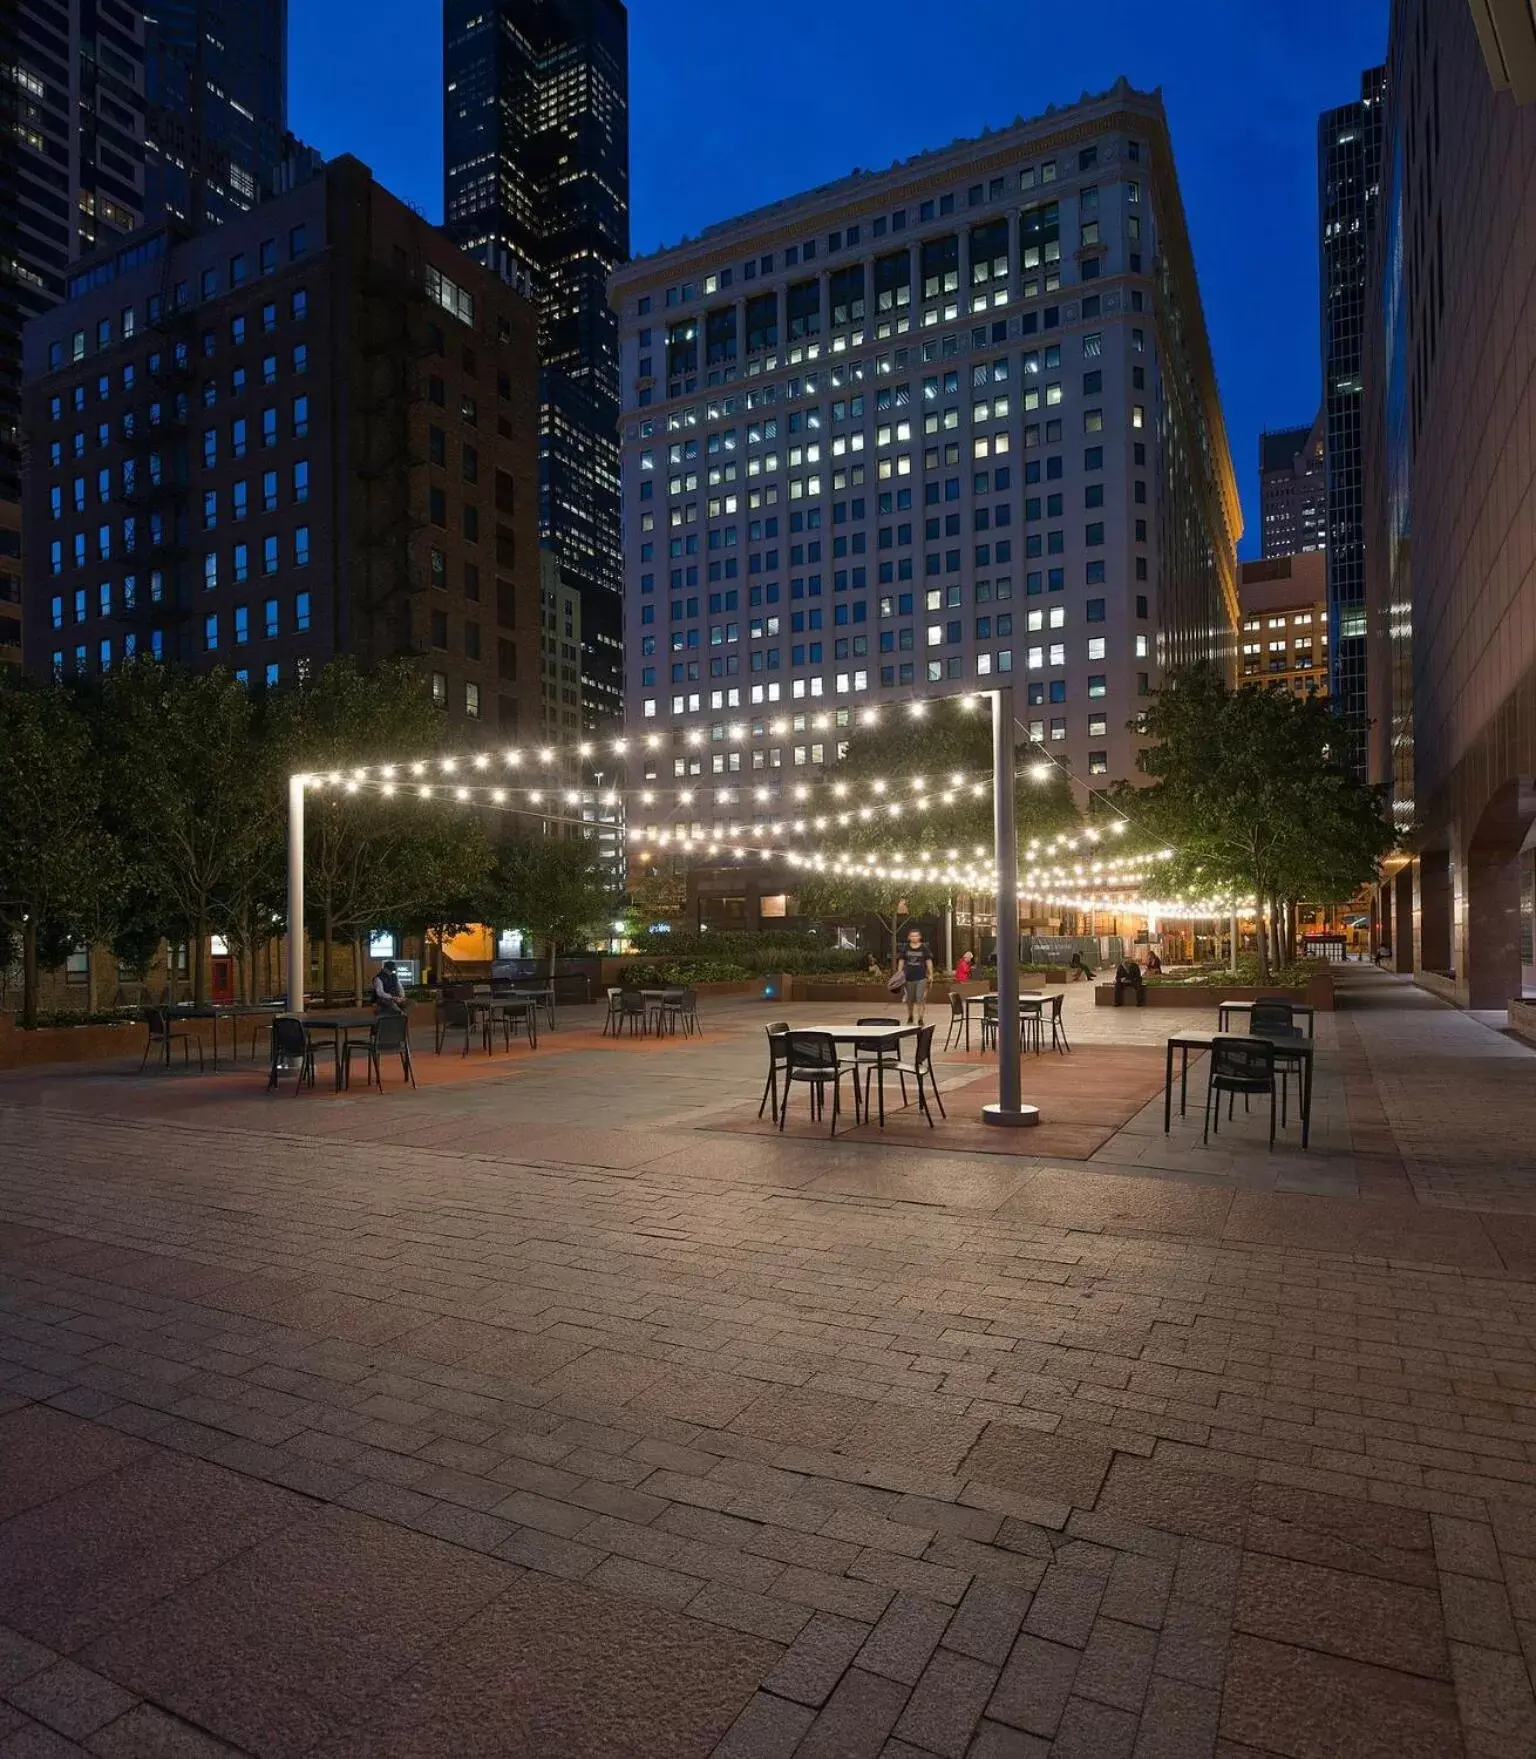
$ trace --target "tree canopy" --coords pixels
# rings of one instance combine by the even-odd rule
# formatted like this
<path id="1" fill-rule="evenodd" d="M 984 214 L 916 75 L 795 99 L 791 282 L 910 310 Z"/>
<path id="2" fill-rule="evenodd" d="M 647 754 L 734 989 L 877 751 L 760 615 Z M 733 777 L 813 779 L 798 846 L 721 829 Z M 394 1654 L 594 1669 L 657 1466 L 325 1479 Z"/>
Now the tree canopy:
<path id="1" fill-rule="evenodd" d="M 72 938 L 88 934 L 101 906 L 120 879 L 121 852 L 102 815 L 103 778 L 89 727 L 62 688 L 13 682 L 0 689 L 0 921 L 0 932 L 13 945 L 20 944 L 23 964 L 23 1026 L 37 1022 L 39 947 L 66 948 Z"/>
<path id="2" fill-rule="evenodd" d="M 840 853 L 888 855 L 892 863 L 912 867 L 947 866 L 953 849 L 964 859 L 991 861 L 994 841 L 991 721 L 986 706 L 965 708 L 958 700 L 926 704 L 922 716 L 894 712 L 852 731 L 845 756 L 828 775 L 833 784 L 845 784 L 849 810 L 871 805 L 880 808 L 871 816 L 827 829 L 825 843 Z M 905 899 L 908 915 L 936 914 L 947 907 L 954 888 L 941 884 L 892 882 L 858 876 L 810 874 L 796 885 L 805 914 L 833 914 L 856 910 L 878 914 L 893 935 L 900 926 L 899 904 Z M 1036 779 L 1039 751 L 1022 740 L 1015 747 L 1015 820 L 1019 845 L 1081 828 L 1067 776 L 1053 767 L 1047 780 Z M 959 794 L 951 804 L 942 803 L 946 791 Z M 960 790 L 951 785 L 956 775 L 965 778 Z M 843 805 L 835 795 L 829 808 Z"/>
<path id="3" fill-rule="evenodd" d="M 1137 819 L 1175 849 L 1159 883 L 1190 896 L 1254 900 L 1259 907 L 1298 900 L 1340 902 L 1375 877 L 1379 860 L 1395 842 L 1380 791 L 1358 781 L 1343 764 L 1350 730 L 1322 699 L 1250 686 L 1232 690 L 1214 667 L 1202 665 L 1167 674 L 1142 723 L 1152 742 L 1138 760 L 1154 783 L 1133 796 Z M 1260 965 L 1267 977 L 1269 952 L 1260 925 Z"/>
<path id="4" fill-rule="evenodd" d="M 613 912 L 617 901 L 593 843 L 583 836 L 544 835 L 530 830 L 504 838 L 494 849 L 493 864 L 478 894 L 483 920 L 526 928 L 545 948 L 552 974 L 559 949 L 591 936 Z"/>

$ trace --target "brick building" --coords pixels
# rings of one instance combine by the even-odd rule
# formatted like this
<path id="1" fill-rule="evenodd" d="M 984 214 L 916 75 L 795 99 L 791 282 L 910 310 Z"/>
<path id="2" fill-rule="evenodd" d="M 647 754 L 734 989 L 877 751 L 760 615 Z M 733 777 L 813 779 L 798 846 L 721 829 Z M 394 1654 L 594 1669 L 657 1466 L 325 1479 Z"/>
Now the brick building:
<path id="1" fill-rule="evenodd" d="M 1328 695 L 1329 643 L 1326 564 L 1324 553 L 1315 550 L 1294 555 L 1272 557 L 1240 564 L 1241 616 L 1239 682 L 1266 682 L 1272 687 L 1300 694 Z"/>
<path id="2" fill-rule="evenodd" d="M 529 302 L 375 182 L 366 165 L 344 155 L 286 194 L 195 238 L 161 225 L 81 261 L 70 282 L 75 297 L 31 321 L 24 334 L 23 414 L 31 445 L 23 492 L 27 525 L 25 662 L 34 675 L 94 673 L 138 652 L 200 668 L 224 664 L 254 683 L 277 683 L 340 654 L 368 663 L 408 655 L 421 663 L 444 710 L 473 730 L 540 726 L 536 316 Z"/>

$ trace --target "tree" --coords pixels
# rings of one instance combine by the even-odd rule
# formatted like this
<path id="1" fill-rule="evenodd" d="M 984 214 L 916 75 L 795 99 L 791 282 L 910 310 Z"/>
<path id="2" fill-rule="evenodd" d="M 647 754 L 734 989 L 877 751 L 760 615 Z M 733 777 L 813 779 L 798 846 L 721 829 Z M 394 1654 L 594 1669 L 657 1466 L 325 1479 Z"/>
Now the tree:
<path id="1" fill-rule="evenodd" d="M 828 777 L 848 790 L 818 810 L 830 820 L 825 837 L 841 853 L 887 855 L 894 866 L 918 869 L 950 866 L 952 849 L 963 859 L 990 860 L 994 845 L 992 724 L 987 709 L 964 708 L 958 701 L 927 704 L 921 716 L 897 713 L 853 731 L 844 757 Z M 876 915 L 893 951 L 908 915 L 941 914 L 953 901 L 948 884 L 817 875 L 797 887 L 806 914 L 835 914 L 859 909 Z M 1065 775 L 1052 767 L 1047 781 L 1034 778 L 1038 750 L 1026 743 L 1015 746 L 1015 820 L 1021 850 L 1031 839 L 1072 832 L 1081 827 Z"/>
<path id="2" fill-rule="evenodd" d="M 352 942 L 354 989 L 362 994 L 363 938 L 372 927 L 408 918 L 439 924 L 452 920 L 457 902 L 476 893 L 490 866 L 489 846 L 479 821 L 439 792 L 427 802 L 405 793 L 387 800 L 372 788 L 349 792 L 344 785 L 312 791 L 306 799 L 306 901 L 310 928 L 322 941 L 322 987 L 328 1000 L 332 992 L 331 950 L 342 936 Z M 285 770 L 347 775 L 356 768 L 430 756 L 444 744 L 448 726 L 420 674 L 397 662 L 365 676 L 348 660 L 329 663 L 314 681 L 279 701 L 280 730 L 277 739 Z"/>
<path id="3" fill-rule="evenodd" d="M 1379 860 L 1394 845 L 1381 791 L 1356 780 L 1341 764 L 1349 730 L 1323 701 L 1253 686 L 1232 690 L 1214 667 L 1204 664 L 1167 674 L 1141 725 L 1153 742 L 1140 754 L 1140 766 L 1157 781 L 1136 795 L 1136 817 L 1172 845 L 1177 857 L 1164 872 L 1164 883 L 1199 896 L 1254 900 L 1257 911 L 1261 981 L 1270 978 L 1270 946 L 1263 915 L 1303 898 L 1318 902 L 1339 902 L 1375 875 Z"/>
<path id="4" fill-rule="evenodd" d="M 278 750 L 266 735 L 262 706 L 233 674 L 222 669 L 198 676 L 142 659 L 113 670 L 90 700 L 108 782 L 106 813 L 126 857 L 125 883 L 104 926 L 115 945 L 141 946 L 156 915 L 165 938 L 191 937 L 193 1000 L 204 1000 L 205 951 L 213 932 L 248 945 L 258 899 L 270 919 L 273 851 L 280 834 L 281 777 Z"/>
<path id="5" fill-rule="evenodd" d="M 36 1026 L 40 943 L 53 935 L 83 933 L 117 873 L 119 852 L 101 817 L 102 780 L 87 726 L 61 688 L 0 681 L 0 931 L 20 943 L 23 969 L 22 1026 Z"/>
<path id="6" fill-rule="evenodd" d="M 509 837 L 497 846 L 493 866 L 480 897 L 481 915 L 491 923 L 522 926 L 547 947 L 551 978 L 559 948 L 590 937 L 611 914 L 616 902 L 607 870 L 599 864 L 594 845 L 583 836 L 565 837 L 528 831 Z"/>

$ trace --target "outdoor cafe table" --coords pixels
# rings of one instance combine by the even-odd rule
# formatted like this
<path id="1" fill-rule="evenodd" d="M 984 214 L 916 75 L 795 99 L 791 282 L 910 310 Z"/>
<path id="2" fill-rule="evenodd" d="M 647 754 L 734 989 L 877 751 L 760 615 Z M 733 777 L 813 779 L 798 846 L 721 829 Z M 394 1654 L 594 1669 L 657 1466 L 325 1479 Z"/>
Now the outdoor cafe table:
<path id="1" fill-rule="evenodd" d="M 308 1035 L 329 1034 L 334 1047 L 335 1081 L 336 1092 L 341 1090 L 345 1046 L 351 1031 L 370 1032 L 380 1016 L 374 1009 L 351 1009 L 296 1013 L 281 1010 L 273 1016 L 274 1026 L 278 1018 L 298 1020 Z"/>
<path id="2" fill-rule="evenodd" d="M 1188 1063 L 1191 1051 L 1209 1051 L 1214 1038 L 1225 1034 L 1187 1033 L 1169 1036 L 1166 1047 L 1164 1099 L 1164 1133 L 1170 1133 L 1174 1050 L 1180 1051 L 1179 1114 L 1184 1117 L 1186 1108 Z M 1277 1056 L 1300 1063 L 1301 1088 L 1300 1109 L 1302 1130 L 1301 1147 L 1308 1147 L 1315 1044 L 1310 1040 L 1283 1038 L 1268 1038 L 1260 1033 L 1243 1036 L 1272 1044 Z"/>
<path id="3" fill-rule="evenodd" d="M 536 995 L 520 993 L 485 996 L 471 996 L 463 999 L 472 1020 L 476 1013 L 483 1015 L 482 1032 L 486 1052 L 489 1056 L 493 1050 L 492 1020 L 496 1014 L 520 1014 L 528 1023 L 531 1048 L 537 1049 L 537 1013 L 542 999 Z"/>
<path id="4" fill-rule="evenodd" d="M 1228 1030 L 1228 1015 L 1235 1013 L 1251 1014 L 1253 1002 L 1229 1001 L 1218 1005 L 1218 1030 L 1225 1034 Z M 1293 1016 L 1305 1016 L 1308 1039 L 1315 1038 L 1315 1010 L 1311 1004 L 1292 1002 L 1286 999 Z"/>
<path id="5" fill-rule="evenodd" d="M 915 1039 L 923 1028 L 915 1024 L 896 1026 L 816 1023 L 790 1027 L 790 1034 L 820 1034 L 829 1036 L 838 1044 L 851 1044 L 855 1050 L 883 1052 L 894 1048 L 899 1052 L 901 1041 L 908 1038 Z M 883 1081 L 884 1055 L 869 1066 L 877 1073 L 880 1126 L 884 1127 Z"/>
<path id="6" fill-rule="evenodd" d="M 164 1010 L 170 1018 L 182 1020 L 205 1020 L 211 1022 L 212 1034 L 213 1065 L 216 1072 L 219 1066 L 219 1021 L 228 1019 L 231 1023 L 231 1059 L 238 1064 L 238 1026 L 242 1019 L 260 1018 L 273 1019 L 281 1010 L 280 1004 L 230 1003 L 215 1003 L 199 1005 L 178 1004 Z"/>
<path id="7" fill-rule="evenodd" d="M 1038 1018 L 1047 1004 L 1057 995 L 1065 995 L 1065 990 L 1021 992 L 1018 998 L 1021 1014 L 1028 1012 Z M 973 1006 L 984 1008 L 988 1002 L 995 1003 L 999 1000 L 996 991 L 964 997 L 965 1047 L 968 1052 L 970 1048 L 969 1034 L 971 1010 Z M 1039 1037 L 1037 1038 L 1037 1055 L 1041 1049 Z"/>

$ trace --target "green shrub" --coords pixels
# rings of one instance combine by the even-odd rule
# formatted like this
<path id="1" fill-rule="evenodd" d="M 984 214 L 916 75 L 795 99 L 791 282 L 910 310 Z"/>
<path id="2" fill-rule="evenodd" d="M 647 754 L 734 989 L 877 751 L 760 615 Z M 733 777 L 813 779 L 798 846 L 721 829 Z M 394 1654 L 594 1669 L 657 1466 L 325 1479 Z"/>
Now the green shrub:
<path id="1" fill-rule="evenodd" d="M 619 987 L 628 990 L 667 987 L 691 987 L 702 983 L 746 981 L 754 974 L 740 965 L 724 960 L 694 959 L 680 959 L 638 963 L 625 969 L 619 977 Z"/>
<path id="2" fill-rule="evenodd" d="M 637 944 L 640 952 L 659 965 L 671 966 L 681 961 L 702 961 L 709 964 L 726 963 L 739 968 L 739 975 L 751 976 L 786 972 L 798 975 L 864 970 L 868 954 L 832 946 L 824 938 L 808 934 L 757 934 L 729 932 L 701 934 L 673 934 L 645 936 Z"/>

